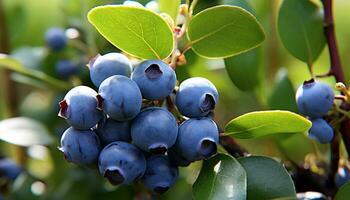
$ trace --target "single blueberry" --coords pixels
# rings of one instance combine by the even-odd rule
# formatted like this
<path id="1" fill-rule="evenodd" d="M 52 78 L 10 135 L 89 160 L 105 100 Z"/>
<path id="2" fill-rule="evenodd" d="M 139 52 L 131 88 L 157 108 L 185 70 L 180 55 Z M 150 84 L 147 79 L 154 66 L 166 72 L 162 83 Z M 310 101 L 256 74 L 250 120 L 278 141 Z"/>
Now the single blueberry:
<path id="1" fill-rule="evenodd" d="M 303 114 L 312 118 L 319 118 L 327 114 L 327 113 L 331 108 L 333 104 L 334 97 L 334 93 L 331 87 L 324 83 L 312 80 L 308 81 L 305 81 L 303 85 L 298 88 L 296 94 L 296 101 L 299 111 Z"/>
<path id="2" fill-rule="evenodd" d="M 133 120 L 131 128 L 131 135 L 133 143 L 141 149 L 145 151 L 150 152 L 157 154 L 164 154 L 170 147 L 174 145 L 178 134 L 178 126 L 175 118 L 170 112 L 165 109 L 158 107 L 151 107 L 144 110 Z"/>
<path id="3" fill-rule="evenodd" d="M 145 8 L 146 8 L 154 12 L 159 13 L 160 11 L 158 2 L 153 0 L 153 1 L 148 2 L 145 6 Z"/>
<path id="4" fill-rule="evenodd" d="M 99 158 L 99 170 L 101 175 L 108 179 L 110 183 L 114 185 L 125 184 L 130 184 L 134 181 L 142 177 L 146 169 L 146 161 L 144 156 L 141 151 L 133 145 L 122 141 L 116 141 L 118 142 L 113 142 L 106 146 L 101 152 Z"/>
<path id="5" fill-rule="evenodd" d="M 94 131 L 90 130 L 77 130 L 70 126 L 63 134 L 61 138 L 61 146 L 58 150 L 62 151 L 67 161 L 79 165 L 86 165 L 93 164 L 97 161 L 101 148 L 99 139 L 97 135 Z"/>
<path id="6" fill-rule="evenodd" d="M 22 168 L 13 161 L 12 160 L 7 158 L 4 158 L 0 160 L 0 179 L 5 179 L 9 181 L 14 181 L 20 174 L 23 170 Z"/>
<path id="7" fill-rule="evenodd" d="M 123 2 L 123 5 L 125 6 L 129 6 L 143 8 L 145 7 L 140 3 L 136 1 L 131 0 L 127 0 Z"/>
<path id="8" fill-rule="evenodd" d="M 98 88 L 102 82 L 109 77 L 113 76 L 114 75 L 121 75 L 129 77 L 131 73 L 132 69 L 132 65 L 128 58 L 124 55 L 120 53 L 109 53 L 102 56 L 99 56 L 92 61 L 91 60 L 89 66 L 90 72 L 90 76 L 91 80 L 94 84 Z"/>
<path id="9" fill-rule="evenodd" d="M 67 43 L 67 38 L 65 35 L 65 31 L 62 29 L 57 27 L 53 27 L 53 28 L 48 29 L 45 34 L 45 39 L 48 46 L 50 48 L 55 51 L 59 51 L 65 48 L 65 47 Z"/>
<path id="10" fill-rule="evenodd" d="M 146 60 L 138 65 L 135 69 L 131 76 L 132 80 L 134 80 L 138 85 L 141 91 L 142 95 L 145 99 L 154 100 L 164 99 L 165 97 L 169 96 L 174 89 L 176 84 L 176 75 L 174 70 L 167 64 L 159 60 Z"/>
<path id="11" fill-rule="evenodd" d="M 191 161 L 195 161 L 205 159 L 210 157 L 217 152 L 217 146 L 219 138 L 219 134 L 217 126 L 213 120 L 209 118 L 195 118 L 184 121 L 179 127 L 179 131 L 178 136 L 176 143 L 174 147 L 176 152 L 182 157 L 186 160 Z"/>
<path id="12" fill-rule="evenodd" d="M 141 180 L 144 185 L 149 189 L 154 191 L 158 193 L 163 193 L 165 192 L 174 184 L 178 177 L 178 168 L 172 164 L 169 160 L 167 156 L 163 155 L 154 155 L 156 156 L 152 156 L 147 159 L 147 167 L 144 175 Z"/>
<path id="13" fill-rule="evenodd" d="M 218 92 L 214 85 L 208 80 L 204 78 L 197 77 L 187 79 L 180 84 L 179 89 L 176 95 L 176 105 L 180 112 L 184 115 L 191 118 L 207 116 L 211 111 L 213 111 L 218 101 Z"/>
<path id="14" fill-rule="evenodd" d="M 330 143 L 332 140 L 334 136 L 334 132 L 332 127 L 323 119 L 322 118 L 319 118 L 311 120 L 312 124 L 312 126 L 309 131 L 309 137 L 316 140 L 321 143 L 323 144 Z"/>
<path id="15" fill-rule="evenodd" d="M 115 75 L 108 78 L 102 82 L 99 88 L 99 94 L 97 97 L 99 104 L 99 108 L 103 110 L 111 118 L 118 121 L 125 121 L 133 119 L 136 115 L 140 112 L 142 104 L 142 96 L 140 90 L 135 82 L 127 77 L 119 75 Z"/>
<path id="16" fill-rule="evenodd" d="M 56 73 L 57 73 L 59 77 L 67 79 L 68 78 L 79 73 L 79 68 L 78 64 L 70 60 L 60 60 L 56 63 L 55 67 Z"/>
<path id="17" fill-rule="evenodd" d="M 103 115 L 101 111 L 97 109 L 96 91 L 86 86 L 78 86 L 73 88 L 65 95 L 64 99 L 59 103 L 60 107 L 59 116 L 65 119 L 69 125 L 77 129 L 87 130 L 95 126 L 99 122 Z"/>
<path id="18" fill-rule="evenodd" d="M 339 188 L 343 185 L 350 180 L 350 170 L 346 167 L 340 167 L 339 169 L 338 167 L 337 175 L 336 173 L 335 180 L 336 186 Z"/>
<path id="19" fill-rule="evenodd" d="M 101 140 L 102 143 L 107 144 L 108 144 L 115 141 L 122 141 L 129 142 L 131 141 L 130 130 L 130 122 L 128 121 L 122 122 L 116 121 L 108 117 L 104 118 L 106 119 L 100 121 L 98 124 L 96 131 Z"/>

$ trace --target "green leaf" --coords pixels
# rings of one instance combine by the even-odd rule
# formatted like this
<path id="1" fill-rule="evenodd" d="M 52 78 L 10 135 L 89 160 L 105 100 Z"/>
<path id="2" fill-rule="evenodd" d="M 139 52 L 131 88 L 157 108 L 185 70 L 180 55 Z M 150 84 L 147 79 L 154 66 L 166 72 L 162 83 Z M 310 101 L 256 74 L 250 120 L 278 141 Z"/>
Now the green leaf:
<path id="1" fill-rule="evenodd" d="M 21 63 L 7 55 L 3 54 L 0 53 L 0 68 L 4 68 L 18 73 L 27 76 L 47 83 L 51 86 L 61 90 L 65 90 L 71 88 L 71 85 L 64 81 L 59 80 L 48 75 L 40 71 L 32 69 L 29 69 L 23 66 Z"/>
<path id="2" fill-rule="evenodd" d="M 323 13 L 321 8 L 311 0 L 304 0 L 300 1 L 292 0 L 284 0 L 281 7 L 279 12 L 278 23 L 278 29 L 280 37 L 285 47 L 292 55 L 301 60 L 311 65 L 318 57 L 322 51 L 325 45 L 325 40 L 323 28 Z"/>
<path id="3" fill-rule="evenodd" d="M 181 3 L 181 0 L 159 0 L 159 3 L 160 11 L 166 13 L 170 15 L 174 21 L 176 21 L 179 10 L 179 7 Z"/>
<path id="4" fill-rule="evenodd" d="M 11 118 L 4 120 L 0 121 L 0 140 L 16 145 L 22 146 L 41 145 L 50 145 L 53 141 L 48 131 L 45 126 L 44 126 L 39 122 L 30 118 L 22 117 L 17 117 L 15 118 Z"/>
<path id="5" fill-rule="evenodd" d="M 253 156 L 249 157 L 243 157 L 238 159 L 238 160 L 246 171 L 247 175 L 247 200 L 257 200 L 255 199 L 264 200 L 268 200 L 276 198 L 285 197 L 295 197 L 296 194 L 293 182 L 290 176 L 285 168 L 281 164 L 274 160 L 270 158 L 261 156 Z"/>
<path id="6" fill-rule="evenodd" d="M 248 113 L 238 117 L 230 121 L 225 127 L 225 135 L 230 135 L 234 137 L 244 139 L 260 137 L 274 134 L 283 133 L 299 133 L 307 131 L 311 126 L 311 122 L 305 118 L 299 115 L 289 111 L 275 110 L 269 111 L 260 111 Z"/>
<path id="7" fill-rule="evenodd" d="M 242 200 L 246 200 L 246 189 L 247 179 L 245 171 L 236 159 L 228 155 L 224 154 L 219 154 L 207 160 L 204 161 L 199 176 L 193 186 L 193 191 L 194 199 L 203 200 L 214 200 L 218 199 L 223 200 L 229 199 Z"/>
<path id="8" fill-rule="evenodd" d="M 268 99 L 268 104 L 271 110 L 272 109 L 280 109 L 287 110 L 295 112 L 299 112 L 298 111 L 295 99 L 295 93 L 294 88 L 291 81 L 288 76 L 287 71 L 287 70 L 283 68 L 283 69 L 279 70 L 276 77 L 275 86 L 270 95 Z"/>
<path id="9" fill-rule="evenodd" d="M 254 16 L 240 7 L 223 5 L 224 6 L 216 6 L 202 11 L 193 17 L 189 24 L 187 35 L 194 51 L 201 56 L 209 58 L 223 58 L 232 56 L 247 51 L 256 47 L 264 41 L 265 35 L 261 26 Z"/>
<path id="10" fill-rule="evenodd" d="M 260 75 L 261 70 L 259 67 L 259 57 L 260 51 L 257 49 L 253 49 L 253 50 L 243 53 L 239 55 L 224 59 L 226 70 L 231 80 L 235 85 L 237 87 L 241 90 L 244 91 L 251 91 L 253 90 L 259 85 L 260 81 Z"/>
<path id="11" fill-rule="evenodd" d="M 349 181 L 343 185 L 338 191 L 335 196 L 335 200 L 348 200 L 350 195 L 350 183 Z"/>
<path id="12" fill-rule="evenodd" d="M 88 14 L 88 20 L 100 33 L 103 36 L 114 45 L 125 52 L 131 55 L 145 59 L 165 59 L 172 53 L 174 42 L 173 34 L 171 29 L 167 22 L 159 15 L 153 12 L 143 8 L 115 5 L 109 5 L 107 6 L 101 6 L 93 8 Z"/>

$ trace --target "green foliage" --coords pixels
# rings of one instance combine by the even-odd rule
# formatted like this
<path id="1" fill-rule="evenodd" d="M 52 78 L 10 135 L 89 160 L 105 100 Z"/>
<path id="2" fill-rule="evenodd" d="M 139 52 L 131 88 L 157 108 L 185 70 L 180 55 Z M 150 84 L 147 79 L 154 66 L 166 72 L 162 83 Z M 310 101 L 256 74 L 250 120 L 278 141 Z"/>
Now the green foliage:
<path id="1" fill-rule="evenodd" d="M 163 59 L 168 57 L 171 53 L 173 49 L 174 41 L 171 28 L 164 19 L 157 14 L 146 9 L 126 6 L 112 5 L 114 6 L 102 6 L 94 8 L 89 12 L 88 17 L 90 23 L 94 25 L 97 30 L 111 43 L 123 51 L 131 55 L 145 59 Z"/>
<path id="2" fill-rule="evenodd" d="M 194 199 L 203 200 L 213 200 L 217 199 L 224 200 L 229 199 L 242 200 L 246 200 L 247 178 L 246 173 L 244 169 L 235 158 L 225 154 L 219 154 L 205 161 L 204 160 L 200 174 L 193 186 L 193 191 Z"/>
<path id="3" fill-rule="evenodd" d="M 4 120 L 0 121 L 0 140 L 13 144 L 21 146 L 42 145 L 50 145 L 53 141 L 48 131 L 45 126 L 44 126 L 39 122 L 30 118 L 22 117 L 18 117 L 16 118 L 11 118 Z M 14 134 L 16 134 L 15 136 L 14 138 Z"/>
<path id="4" fill-rule="evenodd" d="M 270 158 L 261 156 L 253 156 L 249 157 L 244 157 L 237 159 L 246 171 L 247 175 L 247 200 L 254 200 L 258 199 L 261 200 L 265 200 L 282 197 L 294 197 L 296 194 L 293 182 L 290 176 L 285 168 L 281 164 L 274 160 Z"/>
<path id="5" fill-rule="evenodd" d="M 193 49 L 198 55 L 209 58 L 223 58 L 232 56 L 247 51 L 256 47 L 264 41 L 265 35 L 260 24 L 257 21 L 254 16 L 240 7 L 232 6 L 215 6 L 199 13 L 193 17 L 189 24 L 188 31 L 188 39 L 189 39 Z"/>
<path id="6" fill-rule="evenodd" d="M 159 5 L 160 11 L 166 13 L 170 15 L 175 22 L 178 14 L 179 8 L 179 7 L 181 3 L 181 0 L 159 0 Z"/>
<path id="7" fill-rule="evenodd" d="M 289 111 L 275 110 L 270 111 L 261 111 L 251 112 L 238 117 L 230 121 L 225 127 L 225 135 L 229 135 L 233 137 L 244 139 L 253 138 L 271 135 L 276 134 L 295 133 L 299 133 L 307 131 L 311 126 L 311 122 L 305 118 L 299 115 Z"/>
<path id="8" fill-rule="evenodd" d="M 335 200 L 348 200 L 350 195 L 350 182 L 348 182 L 344 184 L 338 191 L 335 197 Z"/>
<path id="9" fill-rule="evenodd" d="M 279 12 L 278 23 L 278 28 L 281 39 L 283 43 L 286 48 L 292 55 L 301 60 L 305 62 L 311 66 L 315 60 L 319 57 L 325 45 L 325 40 L 323 28 L 323 13 L 320 7 L 311 0 L 304 0 L 300 1 L 292 0 L 284 0 L 281 7 Z"/>

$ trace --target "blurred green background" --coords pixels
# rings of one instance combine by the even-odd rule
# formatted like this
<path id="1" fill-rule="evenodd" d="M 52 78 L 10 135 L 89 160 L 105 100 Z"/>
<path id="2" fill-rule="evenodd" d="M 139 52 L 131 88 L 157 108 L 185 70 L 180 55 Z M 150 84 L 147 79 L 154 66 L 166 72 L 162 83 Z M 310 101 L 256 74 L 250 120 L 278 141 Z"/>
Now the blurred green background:
<path id="1" fill-rule="evenodd" d="M 43 123 L 47 128 L 54 141 L 51 146 L 31 146 L 27 148 L 22 148 L 0 141 L 0 151 L 3 156 L 11 157 L 20 163 L 24 164 L 27 172 L 19 177 L 13 185 L 8 195 L 13 199 L 89 199 L 132 199 L 134 194 L 142 196 L 145 191 L 136 186 L 124 186 L 117 188 L 110 186 L 95 170 L 74 166 L 64 161 L 63 157 L 58 150 L 60 134 L 67 128 L 63 120 L 57 117 L 58 103 L 66 91 L 51 87 L 35 79 L 29 79 L 21 75 L 12 73 L 10 78 L 15 82 L 16 102 L 7 102 L 4 91 L 0 89 L 0 119 L 10 118 L 9 105 L 15 103 L 16 111 L 15 115 L 33 118 Z M 58 78 L 54 70 L 54 63 L 57 59 L 66 58 L 75 60 L 81 64 L 82 70 L 80 78 L 69 80 L 76 84 L 89 84 L 88 70 L 84 66 L 92 56 L 118 50 L 98 34 L 87 21 L 86 14 L 93 6 L 115 3 L 122 3 L 122 1 L 94 0 L 0 0 L 2 4 L 8 32 L 8 40 L 10 48 L 10 54 L 17 59 L 27 68 L 41 71 L 51 76 Z M 220 102 L 214 115 L 222 127 L 231 119 L 247 112 L 258 110 L 275 109 L 286 109 L 298 112 L 294 103 L 294 89 L 305 80 L 310 78 L 306 64 L 294 58 L 285 50 L 278 36 L 276 24 L 281 0 L 249 0 L 259 22 L 263 25 L 267 37 L 262 46 L 257 49 L 253 56 L 256 62 L 249 64 L 253 71 L 249 70 L 238 72 L 235 78 L 250 84 L 249 79 L 252 75 L 258 77 L 254 85 L 246 85 L 240 86 L 249 90 L 244 91 L 239 89 L 231 80 L 225 68 L 223 60 L 209 60 L 198 57 L 190 50 L 186 55 L 187 65 L 178 67 L 177 72 L 179 80 L 194 76 L 206 77 L 214 83 L 220 92 Z M 305 135 L 299 134 L 294 136 L 272 137 L 256 140 L 239 140 L 239 142 L 253 154 L 264 155 L 291 160 L 298 163 L 304 161 L 305 156 L 327 161 L 329 157 L 329 151 L 325 145 L 319 145 L 310 140 Z M 350 56 L 347 55 L 350 50 L 350 22 L 348 18 L 348 13 L 350 9 L 350 0 L 337 0 L 334 5 L 336 30 L 341 58 L 347 80 L 350 80 Z M 45 46 L 44 35 L 46 30 L 53 26 L 78 29 L 81 37 L 72 41 L 68 49 L 61 53 L 52 55 L 48 51 Z M 186 168 L 181 168 L 180 179 L 172 189 L 159 198 L 164 199 L 191 199 L 191 186 L 198 174 L 201 164 L 197 162 Z M 329 68 L 328 50 L 326 47 L 320 57 L 314 65 L 316 74 L 322 74 L 327 72 Z M 198 10 L 223 1 L 201 0 L 198 6 Z M 0 85 L 4 85 L 5 74 L 0 72 Z M 247 63 L 241 60 L 236 60 L 237 65 Z M 322 79 L 334 84 L 333 78 Z M 138 1 L 145 4 L 148 0 Z M 251 61 L 248 56 L 246 60 Z"/>

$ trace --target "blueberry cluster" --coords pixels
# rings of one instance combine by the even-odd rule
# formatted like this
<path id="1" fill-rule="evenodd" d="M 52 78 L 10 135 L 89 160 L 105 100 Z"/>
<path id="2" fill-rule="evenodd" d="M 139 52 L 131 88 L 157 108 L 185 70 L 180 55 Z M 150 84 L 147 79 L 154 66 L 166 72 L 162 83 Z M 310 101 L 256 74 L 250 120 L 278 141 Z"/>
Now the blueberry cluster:
<path id="1" fill-rule="evenodd" d="M 67 161 L 80 165 L 93 165 L 97 163 L 100 174 L 106 178 L 112 185 L 130 184 L 138 180 L 151 190 L 160 193 L 167 191 L 174 183 L 178 176 L 178 166 L 187 166 L 192 162 L 208 158 L 216 153 L 219 136 L 217 125 L 209 116 L 214 109 L 218 101 L 218 93 L 215 87 L 209 80 L 197 77 L 188 79 L 182 82 L 179 87 L 175 89 L 177 81 L 175 71 L 167 64 L 159 60 L 148 60 L 141 62 L 134 70 L 127 56 L 119 53 L 108 53 L 92 60 L 89 64 L 91 81 L 98 88 L 98 92 L 86 86 L 78 86 L 71 89 L 60 103 L 60 109 L 59 116 L 63 117 L 71 127 L 66 130 L 62 136 L 60 149 L 64 154 Z M 175 99 L 175 105 L 169 106 L 173 101 Z M 162 104 L 167 104 L 168 108 Z"/>
<path id="2" fill-rule="evenodd" d="M 312 127 L 309 131 L 309 137 L 318 141 L 323 144 L 331 142 L 334 136 L 334 132 L 332 127 L 321 117 L 325 116 L 332 107 L 334 99 L 334 93 L 331 87 L 324 83 L 316 81 L 312 80 L 304 82 L 298 89 L 296 93 L 296 100 L 299 111 L 303 114 L 309 117 L 312 123 Z"/>

